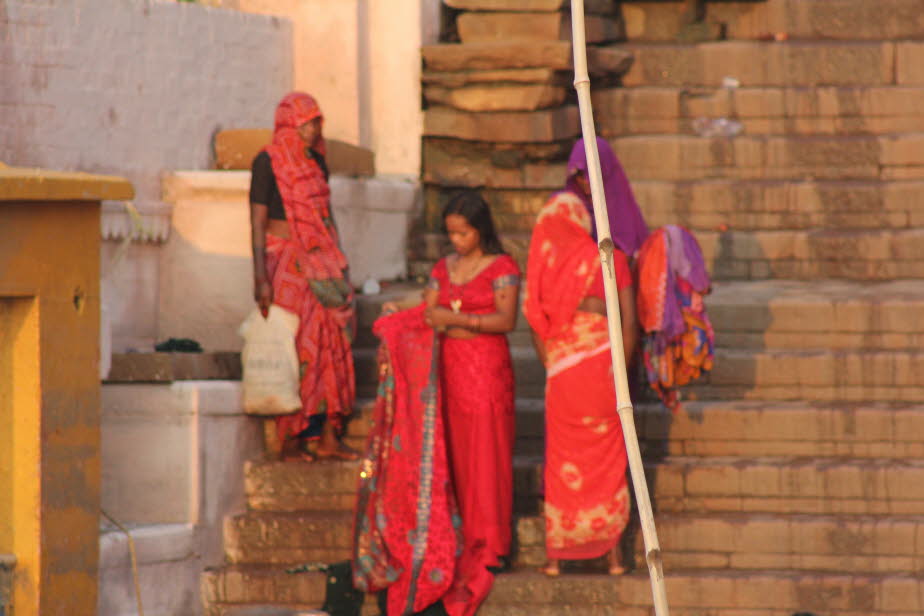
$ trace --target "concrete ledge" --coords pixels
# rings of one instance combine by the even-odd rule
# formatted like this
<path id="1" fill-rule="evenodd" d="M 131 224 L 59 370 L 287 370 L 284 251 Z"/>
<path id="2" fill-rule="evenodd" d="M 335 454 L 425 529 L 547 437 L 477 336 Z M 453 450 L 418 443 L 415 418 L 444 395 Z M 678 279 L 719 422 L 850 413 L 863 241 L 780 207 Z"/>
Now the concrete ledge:
<path id="1" fill-rule="evenodd" d="M 199 536 L 191 524 L 166 524 L 139 527 L 130 530 L 136 549 L 138 572 L 143 606 L 146 614 L 199 614 L 198 575 L 203 566 L 197 545 Z M 100 554 L 98 614 L 136 614 L 137 610 L 128 540 L 121 531 L 107 530 L 100 535 Z"/>
<path id="2" fill-rule="evenodd" d="M 106 383 L 167 383 L 175 381 L 214 380 L 240 380 L 241 376 L 240 354 L 235 352 L 181 353 L 115 353 L 112 357 L 112 366 Z"/>
<path id="3" fill-rule="evenodd" d="M 72 172 L 63 172 L 32 168 L 2 167 L 0 171 L 0 199 L 7 201 L 31 201 L 35 200 L 52 201 L 92 201 L 133 199 L 134 189 L 129 181 L 120 177 Z"/>

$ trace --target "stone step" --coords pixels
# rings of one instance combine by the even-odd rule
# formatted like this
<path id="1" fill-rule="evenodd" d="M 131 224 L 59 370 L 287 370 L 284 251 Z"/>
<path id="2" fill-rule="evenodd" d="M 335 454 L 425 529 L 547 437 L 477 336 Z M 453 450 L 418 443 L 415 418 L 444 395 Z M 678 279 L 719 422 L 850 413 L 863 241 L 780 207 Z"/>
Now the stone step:
<path id="1" fill-rule="evenodd" d="M 698 399 L 802 400 L 824 402 L 924 401 L 924 386 L 919 377 L 924 369 L 924 354 L 919 350 L 828 351 L 786 350 L 768 350 L 756 351 L 747 349 L 717 348 L 716 353 L 715 368 L 691 389 Z"/>
<path id="2" fill-rule="evenodd" d="M 924 601 L 918 591 L 924 580 L 917 574 L 826 573 L 782 571 L 730 571 L 726 570 L 666 571 L 666 585 L 671 613 L 680 616 L 764 616 L 810 610 L 828 614 L 834 609 L 839 616 L 918 616 L 924 609 Z M 581 574 L 552 578 L 533 572 L 514 571 L 497 576 L 491 593 L 478 614 L 486 616 L 558 616 L 562 614 L 580 614 L 584 616 L 645 616 L 651 613 L 652 605 L 650 580 L 645 570 L 621 577 Z M 228 606 L 239 604 L 272 604 L 304 608 L 321 606 L 324 595 L 324 576 L 320 574 L 287 574 L 281 567 L 231 566 L 203 574 L 204 601 L 211 611 L 206 616 L 223 616 Z M 373 601 L 367 597 L 364 615 Z"/>
<path id="3" fill-rule="evenodd" d="M 669 456 L 658 461 L 645 460 L 645 471 L 654 508 L 658 513 L 783 513 L 921 516 L 924 510 L 924 464 L 918 459 L 755 456 L 701 457 Z M 516 457 L 515 462 L 515 511 L 521 515 L 536 515 L 542 508 L 542 465 L 537 458 Z"/>
<path id="4" fill-rule="evenodd" d="M 326 575 L 318 572 L 288 573 L 285 566 L 261 565 L 229 565 L 218 569 L 207 569 L 201 577 L 202 601 L 205 607 L 205 616 L 234 616 L 248 609 L 256 611 L 256 616 L 260 614 L 259 610 L 282 609 L 286 608 L 296 611 L 295 616 L 304 610 L 319 609 L 325 601 Z M 362 616 L 379 615 L 374 596 L 367 596 L 362 609 Z"/>
<path id="5" fill-rule="evenodd" d="M 823 134 L 888 134 L 919 131 L 922 124 L 922 113 L 917 104 L 924 92 L 920 86 L 854 86 L 815 87 L 742 87 L 736 88 L 668 87 L 596 88 L 592 94 L 598 133 L 607 137 L 634 134 L 696 134 L 695 120 L 699 118 L 732 118 L 742 124 L 744 134 L 781 134 L 800 135 Z"/>
<path id="6" fill-rule="evenodd" d="M 572 37 L 571 12 L 528 12 L 494 11 L 492 12 L 467 12 L 459 14 L 456 20 L 456 27 L 461 43 L 474 43 L 496 41 L 530 40 L 535 41 L 570 41 Z M 596 44 L 618 40 L 623 37 L 622 23 L 614 16 L 587 15 L 585 19 L 585 35 L 587 44 Z"/>
<path id="7" fill-rule="evenodd" d="M 833 278 L 861 281 L 884 281 L 902 278 L 924 278 L 924 261 L 920 258 L 924 250 L 924 228 L 894 230 L 866 230 L 844 231 L 833 230 L 781 231 L 700 231 L 696 233 L 708 268 L 714 278 L 721 280 L 752 280 L 783 279 L 808 280 Z"/>
<path id="8" fill-rule="evenodd" d="M 568 0 L 444 0 L 446 5 L 457 10 L 476 11 L 496 11 L 530 13 L 557 12 L 570 9 Z M 586 0 L 584 4 L 586 14 L 613 14 L 613 5 L 612 0 Z"/>
<path id="9" fill-rule="evenodd" d="M 665 582 L 670 613 L 681 616 L 768 616 L 775 614 L 809 611 L 842 616 L 909 616 L 920 612 L 924 604 L 919 592 L 922 577 L 912 574 L 875 575 L 849 572 L 833 574 L 782 571 L 736 572 L 717 570 L 672 572 L 667 570 Z M 479 616 L 555 616 L 563 614 L 580 614 L 584 616 L 646 616 L 653 613 L 650 580 L 645 570 L 614 579 L 605 575 L 565 575 L 551 579 L 536 572 L 519 572 L 498 576 L 491 594 L 479 612 Z"/>
<path id="10" fill-rule="evenodd" d="M 884 136 L 745 136 L 712 139 L 693 136 L 634 136 L 609 140 L 632 181 L 647 180 L 678 181 L 712 179 L 821 180 L 897 180 L 924 177 L 924 133 L 910 133 Z"/>
<path id="11" fill-rule="evenodd" d="M 658 403 L 636 402 L 634 415 L 637 434 L 644 458 L 656 461 L 664 456 L 733 456 L 784 457 L 805 456 L 820 458 L 867 458 L 920 459 L 924 451 L 924 406 L 882 404 L 852 405 L 826 405 L 797 402 L 696 401 L 684 403 L 679 411 L 671 412 Z M 541 400 L 517 402 L 517 453 L 522 456 L 542 457 L 544 442 L 544 406 Z"/>
<path id="12" fill-rule="evenodd" d="M 660 514 L 655 520 L 666 571 L 702 569 L 767 570 L 888 573 L 901 574 L 910 571 L 920 571 L 924 562 L 917 549 L 917 538 L 924 529 L 924 521 L 917 517 L 856 516 L 729 514 Z M 517 563 L 522 567 L 543 565 L 547 560 L 545 549 L 545 522 L 542 516 L 521 517 L 517 523 L 518 546 Z M 644 543 L 641 534 L 633 532 L 636 564 L 644 562 Z"/>
<path id="13" fill-rule="evenodd" d="M 432 107 L 424 112 L 424 135 L 428 137 L 446 137 L 474 141 L 495 141 L 511 143 L 544 143 L 576 139 L 580 133 L 580 120 L 577 107 L 572 105 L 550 110 L 523 112 L 505 112 L 475 113 L 456 110 L 449 107 Z"/>
<path id="14" fill-rule="evenodd" d="M 244 470 L 244 484 L 248 507 L 255 511 L 295 512 L 304 511 L 350 511 L 354 505 L 358 482 L 359 462 L 338 462 L 328 461 L 314 462 L 253 460 L 246 463 Z"/>
<path id="15" fill-rule="evenodd" d="M 756 512 L 774 513 L 791 512 L 838 514 L 924 514 L 924 464 L 917 459 L 876 458 L 774 457 L 672 457 L 646 461 L 646 472 L 653 501 L 659 512 Z M 254 511 L 293 512 L 308 511 L 350 511 L 354 504 L 358 463 L 340 463 L 258 462 L 245 467 L 245 484 L 249 507 Z M 541 497 L 541 457 L 516 456 L 514 467 L 515 510 L 522 514 L 537 514 Z"/>
<path id="16" fill-rule="evenodd" d="M 924 530 L 919 517 L 791 514 L 786 516 L 748 513 L 708 514 L 663 513 L 656 517 L 656 526 L 668 570 L 706 568 L 815 570 L 820 571 L 864 571 L 882 573 L 921 570 L 924 562 L 917 548 L 917 538 Z M 352 512 L 249 513 L 227 519 L 225 525 L 225 547 L 230 564 L 273 565 L 291 566 L 311 562 L 335 562 L 349 559 L 351 554 Z M 517 565 L 536 566 L 545 563 L 545 524 L 541 515 L 520 517 L 517 521 Z M 644 562 L 644 547 L 641 535 L 633 531 L 636 561 Z"/>
<path id="17" fill-rule="evenodd" d="M 645 458 L 656 460 L 665 455 L 684 456 L 791 456 L 916 459 L 924 456 L 924 406 L 875 403 L 855 405 L 762 401 L 689 401 L 673 413 L 659 403 L 633 400 L 636 431 Z M 515 455 L 539 459 L 544 455 L 545 437 L 544 402 L 542 398 L 519 398 L 516 403 L 516 432 Z M 371 425 L 370 402 L 365 402 L 348 424 L 348 433 L 358 449 L 363 450 Z"/>
<path id="18" fill-rule="evenodd" d="M 782 32 L 788 39 L 879 40 L 921 38 L 924 34 L 924 20 L 917 0 L 878 0 L 874 3 L 864 0 L 841 0 L 822 2 L 815 0 L 768 0 L 764 2 L 707 2 L 706 18 L 708 22 L 722 24 L 728 39 L 759 39 Z M 627 36 L 631 40 L 674 40 L 681 24 L 682 2 L 658 2 L 629 0 L 620 3 Z"/>
<path id="19" fill-rule="evenodd" d="M 425 45 L 421 49 L 425 69 L 429 71 L 489 71 L 507 69 L 536 68 L 558 70 L 571 70 L 573 65 L 573 53 L 570 41 L 514 40 L 449 44 Z M 588 71 L 593 76 L 611 76 L 624 74 L 633 63 L 632 53 L 619 46 L 591 46 L 587 48 Z"/>
<path id="20" fill-rule="evenodd" d="M 743 349 L 760 349 L 917 350 L 924 344 L 924 319 L 919 318 L 924 310 L 924 284 L 916 280 L 901 280 L 877 283 L 860 283 L 832 280 L 821 280 L 810 283 L 776 280 L 755 282 L 717 282 L 706 299 L 710 317 L 716 330 L 718 344 L 723 347 Z"/>
<path id="21" fill-rule="evenodd" d="M 649 464 L 646 472 L 658 511 L 664 513 L 739 512 L 841 514 L 870 515 L 921 515 L 924 510 L 924 464 L 918 460 L 786 457 L 751 458 L 747 457 L 670 457 L 657 464 Z"/>
<path id="22" fill-rule="evenodd" d="M 302 511 L 287 513 L 254 511 L 226 518 L 224 524 L 224 544 L 226 557 L 231 564 L 283 564 L 288 565 L 311 562 L 336 562 L 351 559 L 353 511 L 342 510 L 338 511 Z"/>
<path id="23" fill-rule="evenodd" d="M 696 45 L 661 43 L 629 43 L 622 47 L 634 55 L 633 65 L 624 76 L 623 83 L 626 87 L 645 86 L 720 86 L 726 77 L 734 77 L 744 87 L 767 86 L 922 85 L 922 71 L 919 67 L 924 54 L 924 45 L 915 41 L 833 41 L 811 40 L 782 42 L 736 41 L 711 42 Z"/>
<path id="24" fill-rule="evenodd" d="M 632 181 L 632 188 L 649 225 L 653 228 L 667 224 L 681 224 L 695 231 L 730 229 L 735 230 L 805 230 L 816 229 L 845 231 L 866 229 L 870 230 L 909 229 L 924 227 L 924 182 L 916 181 L 774 180 L 740 180 L 710 179 L 695 181 Z M 537 211 L 544 201 L 538 199 Z"/>

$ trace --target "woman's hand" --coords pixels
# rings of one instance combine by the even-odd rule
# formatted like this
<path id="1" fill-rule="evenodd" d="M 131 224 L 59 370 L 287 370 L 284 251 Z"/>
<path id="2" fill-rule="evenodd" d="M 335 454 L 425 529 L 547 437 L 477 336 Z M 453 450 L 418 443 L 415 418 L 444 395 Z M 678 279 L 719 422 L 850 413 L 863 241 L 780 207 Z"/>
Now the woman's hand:
<path id="1" fill-rule="evenodd" d="M 269 281 L 265 278 L 256 278 L 254 284 L 254 297 L 257 304 L 263 317 L 267 318 L 269 308 L 273 301 L 273 288 Z"/>
<path id="2" fill-rule="evenodd" d="M 450 310 L 439 306 L 425 308 L 424 315 L 425 321 L 427 325 L 438 329 L 443 329 L 450 326 L 456 325 L 455 320 L 457 315 Z"/>
<path id="3" fill-rule="evenodd" d="M 381 310 L 381 315 L 389 315 L 399 311 L 398 305 L 395 302 L 389 301 L 383 304 Z"/>

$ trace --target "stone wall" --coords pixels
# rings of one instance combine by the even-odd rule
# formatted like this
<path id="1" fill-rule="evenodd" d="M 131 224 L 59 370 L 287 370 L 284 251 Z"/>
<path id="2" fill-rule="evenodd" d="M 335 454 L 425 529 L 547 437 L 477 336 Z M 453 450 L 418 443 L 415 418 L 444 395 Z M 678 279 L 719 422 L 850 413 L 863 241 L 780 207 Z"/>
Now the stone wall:
<path id="1" fill-rule="evenodd" d="M 506 248 L 523 264 L 534 217 L 551 190 L 564 186 L 566 159 L 581 130 L 573 82 L 570 9 L 564 0 L 445 0 L 451 12 L 442 39 L 459 42 L 424 46 L 423 94 L 425 99 L 423 180 L 426 188 L 426 214 L 412 247 L 412 273 L 424 275 L 440 255 L 439 214 L 449 195 L 460 188 L 479 188 L 490 204 Z M 631 66 L 632 55 L 614 44 L 623 38 L 623 23 L 614 3 L 608 0 L 595 0 L 585 3 L 589 69 L 597 96 L 618 85 L 620 75 Z"/>

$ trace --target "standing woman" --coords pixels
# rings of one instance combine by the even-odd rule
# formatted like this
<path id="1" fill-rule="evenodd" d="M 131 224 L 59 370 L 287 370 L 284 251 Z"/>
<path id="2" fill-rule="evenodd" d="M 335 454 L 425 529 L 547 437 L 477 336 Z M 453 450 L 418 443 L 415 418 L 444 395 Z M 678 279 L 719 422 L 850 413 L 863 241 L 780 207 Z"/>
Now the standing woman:
<path id="1" fill-rule="evenodd" d="M 635 198 L 627 177 L 617 157 L 608 142 L 601 137 L 597 137 L 597 143 L 609 225 L 612 238 L 617 247 L 633 262 L 643 243 L 649 234 L 649 230 Z M 590 216 L 590 234 L 594 241 L 598 240 L 595 223 L 584 140 L 580 138 L 574 145 L 567 166 L 568 178 L 564 191 L 576 196 L 581 200 Z"/>
<path id="2" fill-rule="evenodd" d="M 455 196 L 443 211 L 444 226 L 455 252 L 435 264 L 424 296 L 426 323 L 443 332 L 441 344 L 441 380 L 450 467 L 462 523 L 463 549 L 456 567 L 454 582 L 442 602 L 451 616 L 472 616 L 487 595 L 494 581 L 490 568 L 499 567 L 510 550 L 513 487 L 512 476 L 512 454 L 514 438 L 514 378 L 506 333 L 515 329 L 520 274 L 517 264 L 500 246 L 487 202 L 471 190 Z"/>
<path id="3" fill-rule="evenodd" d="M 547 575 L 559 575 L 559 560 L 582 560 L 608 555 L 610 574 L 622 573 L 618 544 L 629 517 L 630 500 L 626 477 L 627 459 L 615 393 L 600 257 L 591 233 L 592 221 L 582 195 L 567 189 L 552 196 L 540 212 L 529 246 L 527 289 L 524 312 L 531 327 L 537 351 L 546 368 L 546 454 L 544 475 L 547 565 L 543 570 Z M 638 333 L 632 280 L 625 253 L 618 249 L 613 252 L 627 365 L 633 356 Z"/>
<path id="4" fill-rule="evenodd" d="M 306 93 L 294 92 L 284 97 L 277 107 L 272 143 L 259 153 L 253 163 L 250 195 L 255 299 L 264 316 L 273 302 L 299 316 L 296 346 L 302 373 L 300 388 L 302 410 L 276 419 L 277 444 L 270 449 L 286 449 L 295 443 L 304 459 L 324 458 L 355 459 L 359 456 L 339 441 L 344 418 L 351 413 L 355 395 L 355 382 L 351 344 L 354 315 L 347 260 L 340 248 L 338 234 L 332 217 L 320 108 L 314 99 Z M 314 456 L 305 450 L 306 440 L 320 438 Z"/>

